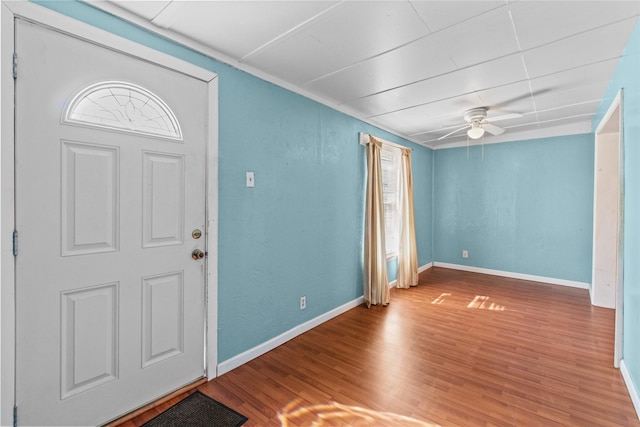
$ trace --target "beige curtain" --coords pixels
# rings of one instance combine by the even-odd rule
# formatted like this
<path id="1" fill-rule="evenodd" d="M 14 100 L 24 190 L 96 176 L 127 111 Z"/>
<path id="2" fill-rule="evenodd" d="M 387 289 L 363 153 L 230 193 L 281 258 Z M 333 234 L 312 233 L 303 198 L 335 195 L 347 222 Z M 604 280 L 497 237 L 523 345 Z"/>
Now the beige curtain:
<path id="1" fill-rule="evenodd" d="M 390 300 L 386 258 L 385 239 L 384 207 L 382 185 L 381 158 L 381 142 L 370 136 L 370 142 L 366 145 L 367 161 L 367 187 L 366 196 L 364 250 L 364 299 L 368 307 L 379 304 L 387 305 Z"/>
<path id="2" fill-rule="evenodd" d="M 398 259 L 398 270 L 396 287 L 401 288 L 407 288 L 418 285 L 418 267 L 415 225 L 412 175 L 411 166 L 411 151 L 403 148 L 402 153 L 400 197 L 400 237 Z"/>

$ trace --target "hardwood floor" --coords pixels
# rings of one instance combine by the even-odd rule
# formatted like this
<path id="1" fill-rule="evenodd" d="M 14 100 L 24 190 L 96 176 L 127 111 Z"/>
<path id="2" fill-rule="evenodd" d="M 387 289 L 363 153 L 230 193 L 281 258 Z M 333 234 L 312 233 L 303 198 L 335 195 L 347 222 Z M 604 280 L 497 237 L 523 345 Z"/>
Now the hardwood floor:
<path id="1" fill-rule="evenodd" d="M 197 388 L 202 392 L 249 417 L 246 426 L 298 425 L 400 425 L 404 426 L 431 423 L 447 426 L 551 426 L 555 425 L 640 426 L 619 370 L 613 368 L 614 311 L 591 306 L 587 290 L 537 283 L 437 268 L 421 273 L 419 286 L 408 290 L 393 289 L 389 307 L 358 307 L 325 323 L 258 358 Z M 140 425 L 183 398 L 181 395 L 124 423 L 125 427 Z"/>

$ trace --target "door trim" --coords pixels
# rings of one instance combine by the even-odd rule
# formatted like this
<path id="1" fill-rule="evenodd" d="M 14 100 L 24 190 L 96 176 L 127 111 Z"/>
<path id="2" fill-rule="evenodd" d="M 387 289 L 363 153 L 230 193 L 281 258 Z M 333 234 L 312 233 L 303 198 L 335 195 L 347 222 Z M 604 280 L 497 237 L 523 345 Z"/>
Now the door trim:
<path id="1" fill-rule="evenodd" d="M 23 1 L 3 3 L 0 6 L 1 39 L 0 50 L 0 130 L 0 186 L 2 190 L 0 198 L 0 327 L 2 338 L 0 342 L 0 425 L 12 425 L 15 396 L 15 262 L 11 241 L 15 225 L 14 146 L 15 142 L 14 107 L 15 88 L 12 76 L 13 56 L 15 42 L 14 19 L 19 18 L 48 27 L 108 48 L 185 74 L 207 83 L 209 108 L 206 150 L 206 244 L 208 255 L 206 262 L 205 295 L 205 315 L 206 327 L 204 363 L 207 380 L 217 377 L 217 357 L 218 217 L 218 79 L 215 73 L 177 58 L 76 20 L 30 2 Z"/>
<path id="2" fill-rule="evenodd" d="M 617 178 L 618 182 L 617 213 L 616 247 L 617 251 L 615 262 L 616 266 L 616 275 L 614 307 L 615 311 L 614 362 L 614 368 L 620 368 L 623 357 L 623 349 L 624 337 L 623 333 L 624 301 L 623 291 L 624 283 L 624 156 L 624 144 L 623 101 L 624 97 L 623 89 L 620 89 L 611 103 L 596 129 L 594 135 L 595 156 L 594 161 L 594 208 L 593 231 L 592 292 L 591 300 L 593 305 L 593 293 L 596 259 L 596 233 L 598 198 L 597 184 L 598 168 L 598 146 L 601 142 L 602 136 L 612 121 L 617 119 L 617 134 L 618 162 Z M 617 110 L 617 117 L 613 116 Z"/>

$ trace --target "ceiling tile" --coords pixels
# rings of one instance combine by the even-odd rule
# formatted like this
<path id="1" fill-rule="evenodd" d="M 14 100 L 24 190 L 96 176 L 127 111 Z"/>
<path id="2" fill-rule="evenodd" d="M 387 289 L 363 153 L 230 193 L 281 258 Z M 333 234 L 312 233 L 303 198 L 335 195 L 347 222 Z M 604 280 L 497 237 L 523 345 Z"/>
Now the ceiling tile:
<path id="1" fill-rule="evenodd" d="M 613 58 L 620 56 L 636 24 L 634 20 L 630 19 L 622 22 L 595 29 L 527 51 L 523 53 L 529 73 L 532 78 L 565 70 Z"/>
<path id="2" fill-rule="evenodd" d="M 525 81 L 514 83 L 477 92 L 482 101 L 482 105 L 489 108 L 488 115 L 489 118 L 510 113 L 518 113 L 523 114 L 527 112 L 534 111 L 534 105 L 529 83 Z"/>
<path id="3" fill-rule="evenodd" d="M 424 122 L 421 131 L 428 131 L 449 129 L 450 130 L 458 126 L 462 126 L 465 122 L 463 117 L 465 112 L 470 109 L 484 106 L 481 99 L 477 93 L 471 93 L 420 106 L 419 108 L 431 118 Z M 441 132 L 443 134 L 448 132 Z"/>
<path id="4" fill-rule="evenodd" d="M 285 37 L 245 60 L 249 64 L 282 78 L 302 84 L 415 40 L 429 33 L 427 28 L 407 2 L 390 2 L 378 1 L 368 2 L 350 1 L 341 4 L 315 21 L 307 25 L 292 37 Z"/>
<path id="5" fill-rule="evenodd" d="M 460 70 L 396 89 L 347 103 L 349 107 L 366 111 L 372 116 L 389 112 L 397 109 L 424 105 L 492 88 L 506 85 L 525 80 L 526 78 L 519 55 L 514 55 Z M 476 95 L 477 104 L 469 105 L 468 108 L 482 106 L 482 100 Z M 376 98 L 380 98 L 388 103 L 382 102 Z"/>
<path id="6" fill-rule="evenodd" d="M 415 107 L 410 109 L 404 110 L 412 113 L 418 111 L 424 115 L 424 119 L 420 122 L 414 124 L 411 131 L 406 134 L 411 135 L 415 135 L 427 132 L 435 133 L 441 136 L 465 124 L 464 116 L 464 112 L 472 108 L 480 106 L 481 101 L 477 94 L 473 93 L 466 95 L 452 98 L 437 102 L 424 106 Z M 398 113 L 389 113 L 375 118 L 390 116 Z"/>
<path id="7" fill-rule="evenodd" d="M 504 7 L 507 3 L 506 1 L 411 1 L 411 4 L 420 15 L 431 31 L 435 32 L 454 25 L 468 20 L 500 7 Z"/>
<path id="8" fill-rule="evenodd" d="M 428 116 L 423 113 L 420 109 L 416 108 L 417 109 L 411 109 L 399 112 L 396 112 L 377 117 L 373 120 L 383 126 L 393 128 L 406 135 L 410 135 L 419 131 L 422 123 L 428 119 Z"/>
<path id="9" fill-rule="evenodd" d="M 607 85 L 617 65 L 618 59 L 611 59 L 609 60 L 595 63 L 571 69 L 534 78 L 530 80 L 534 92 L 539 92 L 543 91 L 552 92 L 559 91 L 592 84 L 596 82 Z"/>
<path id="10" fill-rule="evenodd" d="M 114 2 L 121 8 L 135 14 L 148 20 L 151 20 L 167 6 L 172 0 L 164 0 L 162 1 L 120 1 Z"/>
<path id="11" fill-rule="evenodd" d="M 640 10 L 640 1 L 552 1 L 544 2 L 542 7 L 538 2 L 526 1 L 518 1 L 511 6 L 511 11 L 522 49 L 527 50 L 545 44 L 591 29 L 639 14 Z"/>
<path id="12" fill-rule="evenodd" d="M 391 52 L 381 55 L 320 79 L 314 81 L 306 85 L 310 90 L 317 91 L 341 104 L 361 97 L 374 94 L 456 70 L 456 66 L 434 38 L 426 37 Z M 411 63 L 410 68 L 405 65 Z"/>
<path id="13" fill-rule="evenodd" d="M 617 60 L 609 60 L 538 78 L 532 79 L 531 83 L 534 93 L 538 93 L 534 99 L 537 110 L 542 110 L 585 102 L 602 98 L 611 76 L 616 68 Z"/>
<path id="14" fill-rule="evenodd" d="M 362 112 L 368 117 L 373 117 L 390 112 L 413 107 L 416 104 L 412 104 L 413 99 L 405 98 L 404 95 L 409 96 L 412 94 L 408 93 L 403 93 L 398 90 L 393 90 L 391 91 L 387 91 L 371 96 L 366 97 L 344 104 L 345 106 Z"/>
<path id="15" fill-rule="evenodd" d="M 447 51 L 450 57 L 459 67 L 463 67 L 480 63 L 520 51 L 507 8 L 500 8 L 467 21 L 462 24 L 447 28 L 433 35 L 442 49 Z"/>
<path id="16" fill-rule="evenodd" d="M 167 7 L 163 13 L 171 16 L 164 18 L 161 13 L 159 18 L 167 19 L 171 30 L 210 46 L 214 49 L 234 58 L 239 59 L 268 42 L 291 30 L 301 23 L 312 18 L 333 6 L 337 2 L 327 1 L 305 1 L 301 2 L 275 1 L 264 2 L 260 1 L 185 1 L 172 3 L 173 8 Z"/>
<path id="17" fill-rule="evenodd" d="M 595 84 L 579 86 L 569 89 L 562 89 L 551 93 L 536 97 L 535 99 L 535 103 L 537 111 L 543 111 L 563 106 L 567 106 L 585 103 L 586 102 L 599 101 L 602 97 L 606 86 L 601 83 L 593 83 Z"/>
<path id="18" fill-rule="evenodd" d="M 600 100 L 594 100 L 594 101 L 552 109 L 545 111 L 538 111 L 537 116 L 538 120 L 542 122 L 551 121 L 579 121 L 592 118 L 595 110 L 598 106 Z"/>

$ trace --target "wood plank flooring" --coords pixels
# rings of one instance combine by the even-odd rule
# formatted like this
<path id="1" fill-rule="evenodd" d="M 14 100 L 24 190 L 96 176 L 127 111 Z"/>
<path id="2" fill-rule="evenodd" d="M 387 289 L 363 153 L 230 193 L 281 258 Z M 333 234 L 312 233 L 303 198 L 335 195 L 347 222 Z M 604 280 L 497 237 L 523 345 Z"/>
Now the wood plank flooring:
<path id="1" fill-rule="evenodd" d="M 409 289 L 393 289 L 389 307 L 358 307 L 325 323 L 258 358 L 199 387 L 200 391 L 249 417 L 246 426 L 298 425 L 392 425 L 403 426 L 433 424 L 445 426 L 640 426 L 619 370 L 613 368 L 614 311 L 591 306 L 587 290 L 578 289 L 438 268 L 433 268 L 421 273 L 419 286 Z M 120 424 L 124 427 L 141 425 L 184 397 L 180 396 Z"/>

